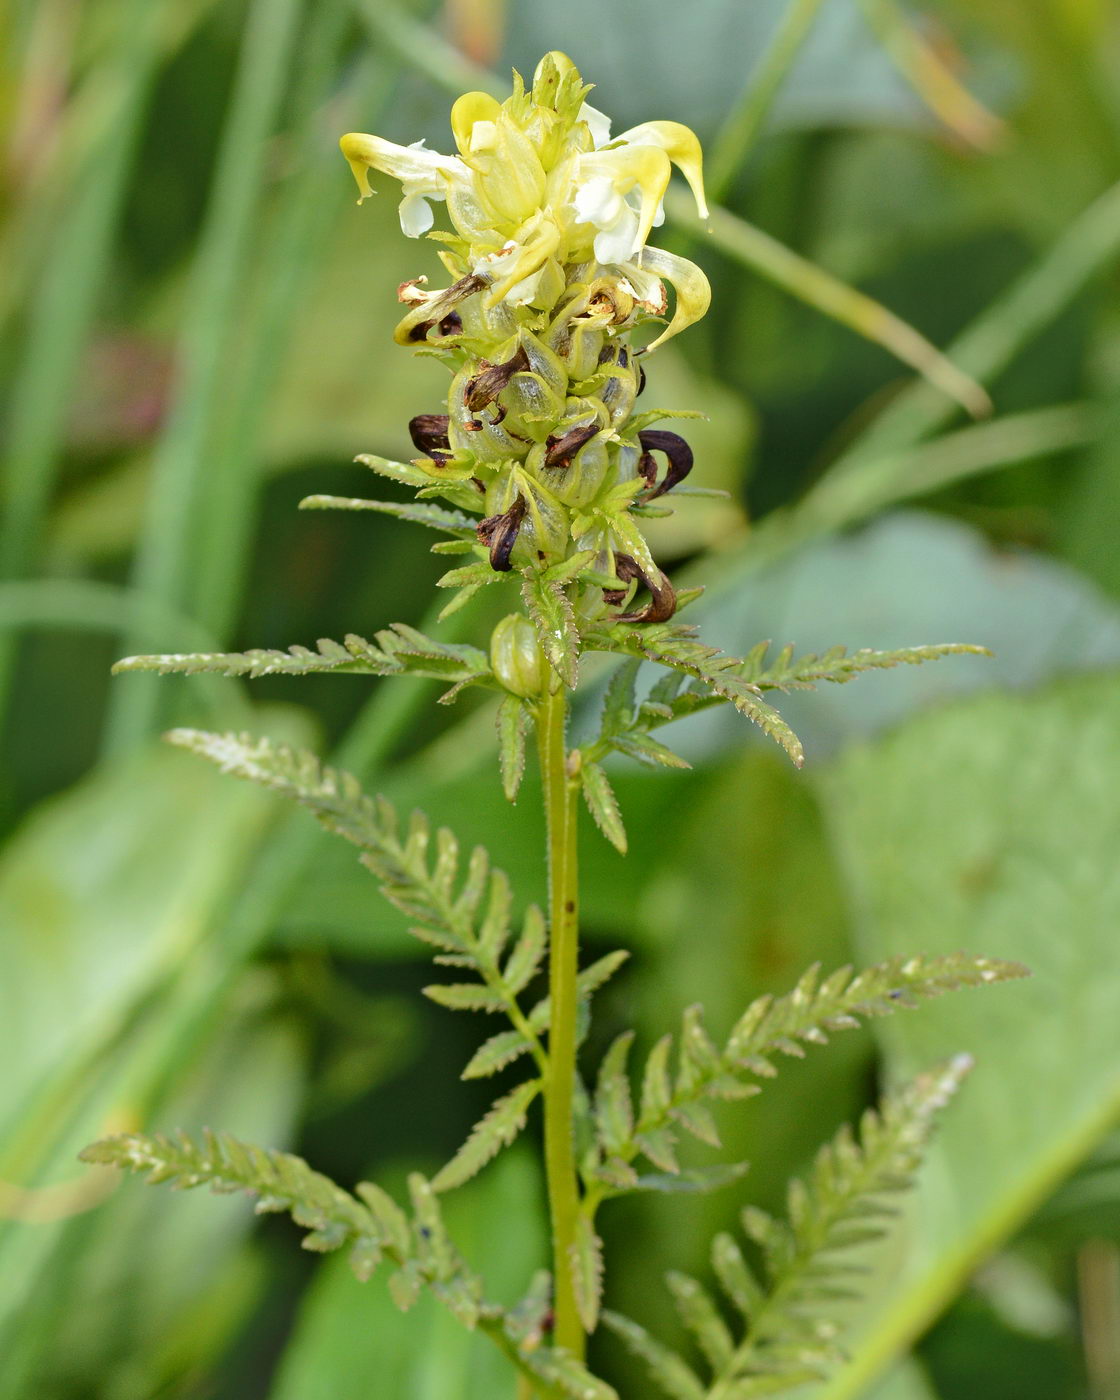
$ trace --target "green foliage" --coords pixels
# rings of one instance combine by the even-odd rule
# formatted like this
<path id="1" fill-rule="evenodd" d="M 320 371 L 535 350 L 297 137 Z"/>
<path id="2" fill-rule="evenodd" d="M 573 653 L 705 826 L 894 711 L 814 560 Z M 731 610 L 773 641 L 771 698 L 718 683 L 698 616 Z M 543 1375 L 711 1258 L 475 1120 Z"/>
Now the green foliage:
<path id="1" fill-rule="evenodd" d="M 412 1254 L 410 1230 L 402 1211 L 375 1187 L 360 1188 L 361 1202 L 293 1155 L 242 1143 L 229 1134 L 206 1131 L 197 1144 L 181 1131 L 173 1136 L 123 1135 L 102 1140 L 81 1152 L 82 1160 L 144 1174 L 150 1184 L 166 1183 L 183 1190 L 205 1185 L 220 1193 L 243 1191 L 258 1195 L 257 1213 L 286 1212 L 308 1232 L 303 1241 L 304 1248 L 322 1252 L 348 1247 L 353 1270 L 360 1279 L 370 1278 L 383 1255 L 401 1267 Z"/>
<path id="2" fill-rule="evenodd" d="M 395 502 L 317 494 L 305 498 L 298 504 L 301 510 L 338 510 L 379 513 L 437 530 L 457 539 L 474 541 L 476 522 L 468 516 L 427 501 Z"/>
<path id="3" fill-rule="evenodd" d="M 340 550 L 347 522 L 314 519 L 299 545 L 264 512 L 302 473 L 350 451 L 359 433 L 391 455 L 407 452 L 399 412 L 421 386 L 375 350 L 357 292 L 412 276 L 427 244 L 397 246 L 394 200 L 381 193 L 356 219 L 343 172 L 324 159 L 322 117 L 365 126 L 418 84 L 489 89 L 496 80 L 391 1 L 360 6 L 255 0 L 233 19 L 209 0 L 168 7 L 107 0 L 58 28 L 51 7 L 19 6 L 0 25 L 12 60 L 15 172 L 6 198 L 0 307 L 13 367 L 0 556 L 34 608 L 6 595 L 0 699 L 19 681 L 5 798 L 12 823 L 44 793 L 55 800 L 14 838 L 8 896 L 23 931 L 11 1001 L 12 1081 L 3 1170 L 16 1206 L 3 1225 L 4 1400 L 101 1384 L 119 1400 L 212 1385 L 217 1356 L 241 1361 L 251 1310 L 273 1308 L 247 1252 L 176 1248 L 117 1233 L 119 1197 L 90 1213 L 44 1225 L 17 1218 L 52 1202 L 78 1141 L 100 1130 L 96 1100 L 140 1106 L 145 1120 L 243 1123 L 241 1099 L 195 1118 L 167 1099 L 221 1040 L 215 1028 L 267 1000 L 277 966 L 299 968 L 352 919 L 351 953 L 378 960 L 389 942 L 348 914 L 309 823 L 261 843 L 263 811 L 184 802 L 178 770 L 110 772 L 116 786 L 53 797 L 95 754 L 103 655 L 78 608 L 31 590 L 132 573 L 95 625 L 139 651 L 170 643 L 249 675 L 371 671 L 345 644 L 223 657 L 254 577 L 273 617 L 296 611 L 305 639 L 336 628 L 338 596 L 409 619 L 427 561 L 385 545 L 378 514 L 444 533 L 435 551 L 468 566 L 449 611 L 497 581 L 474 543 L 482 493 L 462 476 L 445 508 L 419 465 L 370 457 L 368 466 L 423 495 L 406 503 L 311 497 L 308 508 L 363 510 L 374 547 Z M 975 627 L 1032 679 L 1114 658 L 1108 602 L 1054 592 L 1062 637 L 1051 637 L 1016 577 L 1051 569 L 1046 548 L 1115 592 L 1116 423 L 1110 409 L 1116 294 L 1106 275 L 1120 248 L 1114 120 L 1098 95 L 1116 88 L 1104 7 L 975 5 L 953 70 L 896 0 L 723 7 L 720 45 L 687 8 L 653 0 L 643 10 L 643 64 L 608 82 L 621 127 L 648 116 L 648 74 L 663 76 L 667 112 L 700 128 L 717 108 L 734 114 L 705 139 L 713 218 L 685 236 L 722 251 L 708 345 L 690 364 L 672 346 L 649 361 L 651 389 L 704 407 L 712 422 L 687 428 L 702 479 L 730 488 L 727 508 L 706 501 L 649 527 L 657 552 L 681 559 L 718 540 L 711 580 L 726 595 L 793 547 L 937 488 L 939 516 L 994 577 L 1004 613 Z M 1039 966 L 1036 984 L 993 1008 L 887 1021 L 878 1047 L 889 1076 L 967 1044 L 983 1064 L 901 1246 L 917 1263 L 883 1309 L 859 1314 L 856 1358 L 828 1397 L 862 1397 L 872 1371 L 945 1306 L 957 1282 L 1085 1150 L 1115 1107 L 1115 960 L 1104 932 L 1115 928 L 1113 706 L 1033 700 L 1021 686 L 1015 699 L 955 710 L 841 761 L 826 784 L 863 959 L 973 945 Z M 585 801 L 610 841 L 625 844 L 616 786 L 636 856 L 625 876 L 609 852 L 590 856 L 581 907 L 598 934 L 624 922 L 651 980 L 674 978 L 663 940 L 678 918 L 685 859 L 662 839 L 665 815 L 690 826 L 688 777 L 666 802 L 660 723 L 729 698 L 677 668 L 579 773 Z M 791 964 L 825 840 L 794 862 L 743 883 L 752 943 L 703 950 L 716 988 L 733 951 L 779 978 Z M 106 746 L 123 753 L 175 717 L 217 728 L 270 723 L 240 716 L 242 687 L 211 685 L 157 690 L 139 675 L 114 688 Z M 602 55 L 632 48 L 633 18 L 593 0 L 511 14 L 510 57 L 593 30 Z M 540 1396 L 608 1394 L 582 1366 L 546 1347 L 550 1290 L 538 1280 L 497 1330 L 533 1360 Z M 975 408 L 984 397 L 954 364 L 1029 411 L 945 435 L 955 404 L 923 384 L 896 388 L 836 322 L 889 347 Z M 338 762 L 357 771 L 387 766 L 427 687 L 376 687 Z M 196 1301 L 145 1333 L 136 1309 L 91 1310 L 89 1293 L 132 1253 L 122 1297 L 188 1278 Z M 895 316 L 784 246 L 795 231 L 799 245 L 862 284 L 901 287 L 920 324 L 970 324 L 945 358 Z M 1001 147 L 942 160 L 941 123 L 967 144 L 986 124 L 953 72 L 1000 100 L 1007 70 L 1021 77 Z M 766 693 L 854 675 L 861 652 L 823 676 L 807 658 L 759 662 L 740 678 Z M 383 780 L 407 811 L 413 788 L 486 731 L 464 727 Z M 548 943 L 539 915 L 497 961 L 516 994 L 527 990 Z M 812 626 L 783 612 L 733 636 L 799 635 L 819 650 L 835 635 L 817 578 Z M 811 181 L 817 200 L 762 199 L 747 162 L 762 134 L 791 191 Z M 732 798 L 725 754 L 708 751 L 731 828 L 746 812 L 773 819 L 766 779 Z M 328 1346 L 292 1395 L 343 1400 L 347 1361 Z M 532 1050 L 514 1027 L 484 1044 L 464 1072 L 481 1078 Z M 616 1064 L 604 1084 L 602 1130 L 616 1144 L 635 1094 Z M 503 706 L 503 785 L 515 791 L 524 756 L 523 708 Z M 899 569 L 887 584 L 913 616 L 942 593 Z M 834 1101 L 819 1080 L 788 1085 L 792 1120 Z M 399 1392 L 443 1396 L 450 1350 Z M 752 1126 L 775 1175 L 802 1149 Z M 150 316 L 128 311 L 183 304 L 173 347 Z M 677 1093 L 670 1041 L 650 1099 Z M 671 511 L 657 503 L 629 507 L 628 531 Z M 500 35 L 483 16 L 472 52 L 498 52 Z M 627 752 L 651 771 L 616 777 L 609 753 Z M 696 1174 L 663 1170 L 631 1187 L 682 1185 Z M 85 718 L 52 707 L 51 696 L 90 696 Z M 678 1277 L 676 1299 L 699 1327 L 698 1295 Z M 652 1234 L 632 1273 L 648 1269 L 669 1236 Z M 285 1142 L 296 1126 L 281 1118 L 250 1135 Z M 460 1400 L 501 1393 L 493 1379 L 476 1393 L 462 1365 Z M 1076 384 L 1099 403 L 1052 408 Z M 843 133 L 822 155 L 806 124 Z M 711 1054 L 698 1023 L 690 1031 L 698 1064 Z M 865 733 L 883 726 L 872 704 L 858 713 Z M 864 570 L 862 619 L 878 595 Z M 789 1053 L 746 1037 L 763 1060 Z M 361 828 L 340 806 L 327 821 Z M 287 1020 L 311 1014 L 285 996 Z M 237 1055 L 240 1088 L 257 1087 Z M 663 415 L 632 416 L 630 434 Z"/>
<path id="4" fill-rule="evenodd" d="M 885 1267 L 864 1280 L 866 1300 L 849 1337 L 850 1361 L 824 1391 L 829 1400 L 857 1400 L 889 1350 L 892 1354 L 943 1311 L 992 1246 L 1044 1204 L 1089 1148 L 1114 1128 L 1120 1108 L 1120 1022 L 1113 1013 L 1118 960 L 1115 930 L 1120 914 L 1120 884 L 1108 873 L 1120 833 L 1114 781 L 1120 759 L 1120 679 L 1114 671 L 1072 678 L 1025 695 L 987 693 L 916 717 L 874 743 L 848 753 L 820 785 L 856 903 L 865 911 L 860 940 L 869 956 L 887 956 L 916 945 L 937 953 L 967 929 L 990 952 L 1027 961 L 1034 975 L 1011 995 L 983 999 L 983 1015 L 967 1016 L 967 1002 L 947 997 L 917 1016 L 878 1021 L 875 1036 L 895 1074 L 905 1077 L 950 1046 L 968 1045 L 979 1070 L 932 1146 L 930 1166 L 902 1230 L 900 1245 L 917 1266 L 902 1279 Z M 1031 1246 L 1049 1258 L 1045 1231 L 1031 1233 Z M 1102 1194 L 1095 1220 L 1106 1218 Z"/>
<path id="5" fill-rule="evenodd" d="M 526 759 L 526 738 L 531 716 L 528 708 L 520 697 L 512 694 L 504 697 L 499 706 L 496 720 L 499 745 L 499 759 L 504 794 L 511 802 L 515 800 L 524 774 Z"/>
<path id="6" fill-rule="evenodd" d="M 245 653 L 207 653 L 136 656 L 120 660 L 113 668 L 115 672 L 146 672 L 191 674 L 208 673 L 230 676 L 300 675 L 333 671 L 381 676 L 406 674 L 453 682 L 452 688 L 440 697 L 440 703 L 451 703 L 466 686 L 490 683 L 491 673 L 485 653 L 469 645 L 441 643 L 404 624 L 398 624 L 377 634 L 376 644 L 350 633 L 342 643 L 320 638 L 315 652 L 298 645 L 285 650 L 251 650 Z"/>
<path id="7" fill-rule="evenodd" d="M 379 880 L 384 896 L 412 921 L 410 932 L 437 950 L 436 962 L 474 973 L 478 981 L 428 986 L 425 995 L 447 1008 L 503 1013 L 513 1021 L 523 1051 L 531 1051 L 542 1066 L 545 1057 L 538 1037 L 548 1026 L 547 1002 L 526 1016 L 517 1001 L 545 950 L 544 922 L 534 906 L 526 912 L 519 937 L 502 966 L 511 935 L 511 893 L 505 873 L 491 868 L 488 853 L 479 846 L 471 853 L 465 873 L 460 871 L 459 843 L 444 827 L 433 833 L 424 815 L 416 813 L 405 830 L 390 803 L 366 796 L 355 778 L 321 765 L 314 755 L 243 736 L 177 729 L 167 736 L 171 742 L 208 758 L 224 771 L 262 785 L 308 807 L 326 828 L 360 847 L 363 862 Z M 515 1057 L 507 1045 L 505 1062 Z"/>
<path id="8" fill-rule="evenodd" d="M 895 1212 L 885 1199 L 909 1189 L 937 1115 L 956 1091 L 972 1065 L 968 1056 L 960 1056 L 887 1097 L 880 1111 L 866 1110 L 857 1140 L 846 1126 L 818 1153 L 808 1182 L 791 1182 L 785 1222 L 749 1206 L 743 1213 L 743 1229 L 762 1255 L 762 1274 L 755 1274 L 733 1237 L 722 1233 L 713 1242 L 712 1269 L 743 1324 L 743 1336 L 736 1344 L 713 1299 L 698 1281 L 678 1273 L 668 1277 L 681 1317 L 705 1357 L 713 1380 L 705 1387 L 684 1360 L 656 1344 L 635 1323 L 608 1312 L 603 1318 L 646 1363 L 652 1378 L 673 1400 L 741 1400 L 793 1390 L 803 1383 L 821 1378 L 840 1358 L 828 1313 L 835 1302 L 852 1297 L 852 1280 L 861 1269 L 843 1256 L 881 1238 Z"/>
<path id="9" fill-rule="evenodd" d="M 604 1267 L 603 1243 L 586 1214 L 581 1214 L 577 1223 L 575 1238 L 571 1247 L 574 1281 L 581 1322 L 588 1333 L 594 1332 L 598 1324 L 603 1288 Z"/>
<path id="10" fill-rule="evenodd" d="M 541 648 L 555 671 L 567 686 L 574 688 L 577 684 L 580 641 L 571 602 L 560 583 L 544 574 L 525 569 L 523 576 L 522 595 L 527 611 L 536 628 Z"/>
<path id="11" fill-rule="evenodd" d="M 601 1400 L 617 1400 L 616 1393 L 564 1352 L 539 1345 L 541 1313 L 548 1303 L 539 1286 L 525 1303 L 509 1311 L 484 1299 L 481 1279 L 468 1268 L 447 1234 L 434 1185 L 416 1172 L 409 1177 L 411 1217 L 376 1184 L 362 1181 L 351 1195 L 297 1156 L 244 1144 L 227 1133 L 205 1132 L 197 1143 L 185 1134 L 144 1136 L 129 1134 L 104 1139 L 83 1150 L 83 1161 L 143 1174 L 148 1182 L 186 1190 L 206 1185 L 219 1194 L 243 1191 L 257 1196 L 257 1213 L 286 1212 L 307 1232 L 302 1245 L 318 1253 L 346 1249 L 351 1270 L 361 1283 L 370 1279 L 383 1260 L 395 1267 L 388 1284 L 396 1305 L 406 1311 L 426 1288 L 465 1326 L 488 1332 L 523 1372 L 555 1388 L 549 1394 Z"/>
<path id="12" fill-rule="evenodd" d="M 581 763 L 580 776 L 583 794 L 589 810 L 598 827 L 619 853 L 625 855 L 627 850 L 627 838 L 617 798 L 601 765 L 589 760 Z"/>
<path id="13" fill-rule="evenodd" d="M 434 1191 L 445 1191 L 462 1185 L 472 1177 L 504 1147 L 508 1146 L 525 1127 L 528 1109 L 542 1089 L 541 1079 L 533 1079 L 520 1085 L 498 1100 L 472 1130 L 467 1140 L 452 1160 L 438 1172 L 432 1183 Z"/>
<path id="14" fill-rule="evenodd" d="M 717 701 L 727 701 L 782 747 L 798 767 L 804 762 L 803 750 L 796 736 L 775 709 L 761 701 L 759 688 L 740 674 L 743 662 L 697 640 L 695 628 L 675 623 L 656 624 L 639 630 L 624 623 L 615 623 L 584 634 L 584 645 L 589 649 L 618 653 L 652 661 L 691 680 L 702 695 L 710 695 Z M 625 730 L 612 735 L 609 746 L 625 750 L 625 740 L 638 737 Z M 645 729 L 638 729 L 638 736 L 644 736 Z"/>
<path id="15" fill-rule="evenodd" d="M 959 953 L 941 957 L 895 957 L 855 975 L 846 966 L 821 979 L 819 966 L 810 967 L 792 991 L 780 997 L 763 996 L 752 1003 L 733 1026 L 722 1048 L 717 1047 L 706 1031 L 699 1006 L 686 1008 L 677 1040 L 677 1068 L 672 1072 L 673 1036 L 659 1038 L 645 1061 L 638 1112 L 633 1114 L 624 1061 L 632 1038 L 620 1037 L 603 1060 L 596 1104 L 598 1156 L 587 1164 L 604 1196 L 652 1184 L 629 1165 L 641 1154 L 668 1175 L 666 1187 L 680 1170 L 675 1148 L 679 1128 L 709 1145 L 719 1147 L 718 1128 L 704 1100 L 735 1100 L 759 1093 L 761 1083 L 777 1075 L 777 1057 L 804 1058 L 806 1045 L 825 1044 L 830 1033 L 859 1026 L 862 1020 L 891 1014 L 947 992 L 1027 976 L 1027 969 L 1014 962 Z"/>
<path id="16" fill-rule="evenodd" d="M 989 648 L 972 644 L 950 643 L 886 650 L 861 649 L 850 654 L 844 646 L 834 647 L 818 656 L 808 653 L 796 658 L 792 644 L 785 646 L 772 661 L 768 659 L 769 643 L 761 643 L 742 661 L 740 676 L 763 691 L 813 689 L 821 682 L 844 683 L 867 671 L 889 669 L 902 665 L 915 665 L 956 655 L 991 655 Z"/>
<path id="17" fill-rule="evenodd" d="M 743 658 L 729 658 L 695 640 L 695 630 L 675 623 L 636 631 L 618 624 L 586 633 L 583 640 L 587 648 L 624 653 L 634 658 L 618 667 L 606 692 L 599 736 L 582 749 L 583 763 L 593 767 L 610 751 L 622 752 L 641 762 L 672 767 L 687 767 L 685 761 L 650 736 L 651 732 L 677 719 L 728 702 L 762 728 L 800 766 L 805 758 L 799 740 L 779 714 L 758 697 L 768 691 L 812 690 L 822 682 L 845 683 L 866 672 L 922 663 L 960 654 L 988 655 L 987 648 L 969 644 L 950 643 L 884 651 L 862 650 L 849 654 L 844 646 L 835 647 L 818 656 L 811 652 L 795 658 L 793 645 L 784 647 L 773 660 L 767 660 L 771 643 L 762 642 Z M 641 659 L 657 662 L 669 671 L 640 702 L 635 689 Z M 610 809 L 594 802 L 586 785 L 589 808 L 612 844 L 619 844 L 604 821 Z"/>

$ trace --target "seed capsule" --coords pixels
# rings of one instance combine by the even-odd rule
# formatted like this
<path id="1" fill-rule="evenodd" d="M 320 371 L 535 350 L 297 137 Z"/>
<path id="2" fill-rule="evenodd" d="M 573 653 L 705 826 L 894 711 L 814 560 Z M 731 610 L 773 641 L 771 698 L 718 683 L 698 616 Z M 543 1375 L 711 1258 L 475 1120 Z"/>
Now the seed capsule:
<path id="1" fill-rule="evenodd" d="M 501 620 L 494 629 L 491 640 L 491 666 L 496 677 L 507 690 L 523 698 L 530 699 L 541 694 L 546 666 L 532 623 L 523 614 L 510 614 Z"/>

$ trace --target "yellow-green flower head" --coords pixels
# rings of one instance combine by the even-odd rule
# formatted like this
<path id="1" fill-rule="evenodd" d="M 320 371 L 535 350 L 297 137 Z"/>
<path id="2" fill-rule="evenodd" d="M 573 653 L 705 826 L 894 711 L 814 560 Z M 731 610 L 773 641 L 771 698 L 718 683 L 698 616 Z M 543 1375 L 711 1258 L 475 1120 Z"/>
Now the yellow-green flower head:
<path id="1" fill-rule="evenodd" d="M 362 199 L 373 193 L 367 174 L 373 168 L 401 181 L 400 222 L 405 235 L 416 238 L 434 229 L 433 202 L 445 203 L 454 233 L 431 233 L 449 246 L 443 262 L 457 275 L 486 278 L 485 304 L 548 312 L 574 283 L 599 283 L 619 294 L 618 301 L 632 317 L 665 312 L 664 278 L 676 288 L 677 304 L 673 320 L 654 346 L 705 314 L 711 296 L 707 281 L 695 265 L 648 245 L 651 231 L 664 221 L 662 202 L 674 165 L 685 175 L 702 217 L 706 217 L 700 144 L 691 129 L 673 121 L 650 121 L 611 137 L 609 119 L 586 102 L 588 88 L 567 56 L 554 52 L 541 61 L 529 91 L 515 73 L 513 93 L 503 104 L 484 92 L 466 93 L 452 106 L 451 127 L 459 154 L 448 156 L 426 149 L 422 142 L 403 147 L 371 135 L 350 133 L 339 143 L 357 181 Z"/>

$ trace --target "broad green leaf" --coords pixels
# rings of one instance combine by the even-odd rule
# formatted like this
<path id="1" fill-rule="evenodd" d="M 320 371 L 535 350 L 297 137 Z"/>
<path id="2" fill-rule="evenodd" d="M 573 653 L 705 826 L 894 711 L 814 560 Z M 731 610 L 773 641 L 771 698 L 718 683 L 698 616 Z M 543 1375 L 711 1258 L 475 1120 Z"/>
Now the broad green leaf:
<path id="1" fill-rule="evenodd" d="M 733 651 L 747 650 L 764 637 L 822 655 L 837 644 L 886 650 L 932 638 L 957 638 L 991 648 L 992 657 L 953 656 L 935 665 L 907 666 L 820 694 L 793 694 L 781 701 L 781 711 L 804 741 L 810 767 L 853 738 L 865 737 L 902 722 L 918 708 L 996 685 L 1034 686 L 1075 669 L 1120 663 L 1120 614 L 1114 604 L 1057 561 L 1026 550 L 1017 553 L 1014 571 L 979 532 L 958 522 L 912 511 L 897 511 L 854 533 L 812 543 L 759 571 L 749 550 L 720 561 L 720 574 L 706 579 L 708 591 L 689 613 L 706 637 Z M 739 732 L 734 716 L 718 709 L 691 721 L 676 743 L 694 763 L 725 750 Z"/>
<path id="2" fill-rule="evenodd" d="M 75 1163 L 76 1143 L 66 1150 L 64 1190 L 91 1193 L 85 1205 L 101 1198 L 94 1211 L 67 1219 L 26 1221 L 14 1227 L 26 1241 L 52 1245 L 51 1265 L 32 1290 L 18 1289 L 22 1306 L 3 1338 L 5 1362 L 0 1387 L 5 1399 L 70 1388 L 77 1365 L 99 1376 L 125 1400 L 144 1400 L 189 1370 L 216 1365 L 259 1304 L 267 1283 L 246 1240 L 254 1226 L 249 1200 L 183 1194 L 174 1199 L 140 1187 L 112 1190 L 119 1182 L 109 1168 L 98 1172 Z M 224 1017 L 218 1034 L 196 1059 L 189 1084 L 165 1106 L 163 1123 L 225 1123 L 256 1139 L 283 1142 L 291 1135 L 303 1086 L 303 1049 L 292 1025 L 251 1015 Z M 81 1309 L 60 1308 L 69 1268 L 80 1269 L 84 1282 Z M 49 1207 L 52 1191 L 40 1195 L 33 1208 Z M 122 1296 L 132 1300 L 127 1310 L 120 1307 Z M 21 1267 L 10 1253 L 10 1267 Z M 55 1205 L 63 1204 L 56 1186 Z"/>
<path id="3" fill-rule="evenodd" d="M 881 1279 L 850 1365 L 824 1391 L 829 1400 L 852 1398 L 933 1319 L 980 1259 L 1013 1229 L 1094 1144 L 1120 1111 L 1120 1025 L 1112 998 L 1120 967 L 1115 931 L 1120 915 L 1116 860 L 1120 829 L 1113 777 L 1120 763 L 1120 681 L 1109 674 L 1067 682 L 1028 696 L 993 694 L 919 718 L 876 744 L 853 752 L 821 782 L 856 905 L 863 912 L 858 934 L 866 957 L 922 948 L 931 953 L 951 951 L 964 937 L 989 954 L 1020 959 L 1033 969 L 1031 980 L 991 995 L 945 999 L 913 1016 L 880 1023 L 879 1034 L 895 1075 L 947 1051 L 968 1049 L 978 1068 L 934 1148 L 913 1209 Z"/>
<path id="4" fill-rule="evenodd" d="M 925 1369 L 913 1357 L 908 1357 L 891 1368 L 890 1372 L 866 1394 L 866 1400 L 940 1400 Z"/>
<path id="5" fill-rule="evenodd" d="M 8 1148 L 16 1150 L 15 1112 L 35 1094 L 46 1093 L 45 1077 L 60 1069 L 72 1053 L 94 1053 L 128 1021 L 135 1005 L 188 956 L 207 928 L 209 918 L 230 894 L 241 863 L 262 833 L 268 802 L 179 755 L 157 750 L 101 773 L 36 811 L 10 843 L 0 870 L 0 905 L 6 945 L 6 975 L 0 985 L 0 1047 L 10 1068 L 0 1089 L 0 1118 Z M 11 1161 L 5 1176 L 19 1180 L 23 1171 Z"/>

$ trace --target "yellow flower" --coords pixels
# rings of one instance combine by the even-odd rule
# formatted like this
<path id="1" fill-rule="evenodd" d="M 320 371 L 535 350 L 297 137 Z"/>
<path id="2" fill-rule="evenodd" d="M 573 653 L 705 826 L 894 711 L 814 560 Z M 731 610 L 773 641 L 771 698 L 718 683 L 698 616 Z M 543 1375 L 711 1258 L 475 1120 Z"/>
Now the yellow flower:
<path id="1" fill-rule="evenodd" d="M 673 121 L 649 121 L 611 138 L 609 119 L 585 101 L 588 90 L 569 58 L 554 52 L 541 61 L 528 92 L 516 74 L 513 95 L 502 104 L 485 92 L 469 92 L 452 107 L 451 127 L 459 154 L 448 157 L 418 144 L 403 147 L 370 135 L 351 133 L 340 142 L 364 198 L 371 193 L 367 172 L 372 168 L 397 178 L 402 184 L 401 227 L 412 238 L 427 233 L 435 223 L 431 201 L 445 201 L 452 228 L 444 260 L 458 278 L 474 275 L 486 278 L 485 306 L 548 312 L 570 294 L 574 283 L 612 284 L 637 316 L 663 314 L 666 303 L 662 277 L 677 289 L 677 306 L 669 327 L 653 344 L 659 344 L 705 313 L 710 295 L 704 275 L 692 264 L 648 245 L 651 231 L 663 222 L 663 199 L 674 165 L 684 175 L 705 218 L 701 146 L 691 129 Z"/>

